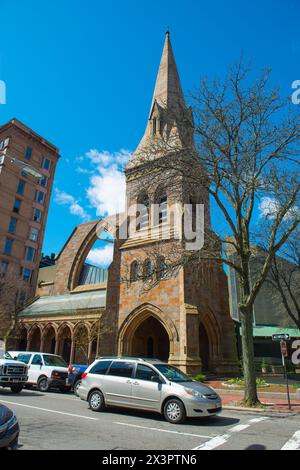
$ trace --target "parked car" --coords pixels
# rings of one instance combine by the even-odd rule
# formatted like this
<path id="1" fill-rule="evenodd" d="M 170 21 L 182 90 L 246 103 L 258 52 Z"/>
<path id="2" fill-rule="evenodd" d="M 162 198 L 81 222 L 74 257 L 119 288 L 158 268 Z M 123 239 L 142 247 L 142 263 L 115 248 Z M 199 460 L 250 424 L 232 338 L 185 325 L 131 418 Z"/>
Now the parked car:
<path id="1" fill-rule="evenodd" d="M 26 352 L 18 351 L 9 351 L 10 356 L 17 360 L 27 364 L 28 368 L 28 380 L 26 383 L 26 387 L 36 386 L 41 392 L 45 392 L 52 388 L 57 388 L 62 392 L 67 392 L 71 388 L 67 382 L 68 374 L 68 367 L 64 359 L 60 356 L 47 353 L 41 353 L 25 351 Z"/>
<path id="2" fill-rule="evenodd" d="M 67 382 L 68 384 L 74 392 L 75 395 L 78 396 L 78 387 L 80 386 L 81 382 L 82 375 L 86 370 L 88 367 L 87 365 L 83 365 L 73 364 L 69 366 L 68 371 L 68 377 Z"/>
<path id="3" fill-rule="evenodd" d="M 0 449 L 10 449 L 14 450 L 18 448 L 18 444 L 19 432 L 20 432 L 18 420 L 15 414 L 7 407 L 1 404 L 0 405 Z"/>
<path id="4" fill-rule="evenodd" d="M 16 361 L 11 358 L 11 356 L 3 351 L 0 351 L 0 387 L 5 387 L 10 388 L 13 393 L 20 393 L 24 387 L 26 382 L 28 378 L 28 369 L 26 365 L 22 362 Z"/>
<path id="5" fill-rule="evenodd" d="M 158 360 L 135 358 L 108 358 L 104 359 L 98 359 L 91 364 L 83 374 L 81 383 L 78 389 L 78 394 L 81 399 L 89 402 L 92 411 L 101 411 L 107 406 L 114 406 L 153 411 L 163 414 L 166 420 L 175 424 L 183 422 L 186 417 L 203 417 L 212 416 L 220 413 L 222 409 L 221 398 L 212 388 L 193 380 L 177 368 L 173 366 Z"/>

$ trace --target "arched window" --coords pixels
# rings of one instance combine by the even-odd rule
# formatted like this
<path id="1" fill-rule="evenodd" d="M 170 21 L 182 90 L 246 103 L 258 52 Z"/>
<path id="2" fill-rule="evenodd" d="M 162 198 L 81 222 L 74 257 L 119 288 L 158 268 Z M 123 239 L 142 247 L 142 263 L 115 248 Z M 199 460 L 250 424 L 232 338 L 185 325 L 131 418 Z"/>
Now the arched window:
<path id="1" fill-rule="evenodd" d="M 146 259 L 144 262 L 143 267 L 143 277 L 145 280 L 151 278 L 152 274 L 152 264 L 150 259 Z"/>
<path id="2" fill-rule="evenodd" d="M 130 281 L 133 282 L 137 281 L 138 277 L 138 263 L 137 261 L 133 261 L 131 264 L 130 271 Z"/>
<path id="3" fill-rule="evenodd" d="M 168 195 L 164 194 L 160 196 L 158 200 L 159 210 L 159 215 L 158 220 L 160 225 L 161 224 L 166 223 L 168 218 L 168 205 L 167 196 Z"/>
<path id="4" fill-rule="evenodd" d="M 163 257 L 159 257 L 157 261 L 157 279 L 160 280 L 164 278 L 166 273 L 166 267 L 165 258 Z"/>
<path id="5" fill-rule="evenodd" d="M 157 119 L 154 117 L 152 121 L 152 125 L 153 135 L 156 135 L 157 127 Z"/>
<path id="6" fill-rule="evenodd" d="M 139 207 L 136 216 L 137 223 L 136 228 L 137 232 L 138 231 L 149 226 L 149 199 L 148 194 L 144 193 L 139 197 L 137 202 Z"/>

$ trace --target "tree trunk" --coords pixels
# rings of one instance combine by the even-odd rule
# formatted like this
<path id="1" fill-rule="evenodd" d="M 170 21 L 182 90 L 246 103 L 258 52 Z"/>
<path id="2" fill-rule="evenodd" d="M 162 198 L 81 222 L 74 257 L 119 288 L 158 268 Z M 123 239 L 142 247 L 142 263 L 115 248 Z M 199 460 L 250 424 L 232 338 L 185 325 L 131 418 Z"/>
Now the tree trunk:
<path id="1" fill-rule="evenodd" d="M 242 336 L 242 347 L 243 365 L 243 369 L 245 384 L 245 390 L 244 401 L 245 405 L 252 407 L 252 406 L 256 406 L 259 402 L 257 394 L 256 375 L 254 357 L 253 332 L 253 307 L 240 309 L 241 316 Z"/>

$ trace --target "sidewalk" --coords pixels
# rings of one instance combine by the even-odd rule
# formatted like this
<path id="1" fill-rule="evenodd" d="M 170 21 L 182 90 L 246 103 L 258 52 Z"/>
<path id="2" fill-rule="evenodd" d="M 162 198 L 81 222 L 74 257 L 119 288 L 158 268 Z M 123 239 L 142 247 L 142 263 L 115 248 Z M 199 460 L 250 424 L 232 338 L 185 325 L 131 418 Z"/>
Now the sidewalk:
<path id="1" fill-rule="evenodd" d="M 288 411 L 288 404 L 287 399 L 277 398 L 268 398 L 262 397 L 258 394 L 260 402 L 266 407 L 264 408 L 258 408 L 250 409 L 254 412 L 273 411 Z M 235 395 L 233 391 L 231 395 L 226 394 L 222 394 L 222 390 L 217 390 L 222 399 L 223 407 L 232 409 L 237 408 L 239 409 L 244 407 L 241 404 L 242 395 Z M 300 413 L 300 400 L 291 399 L 291 411 Z"/>
<path id="2" fill-rule="evenodd" d="M 272 384 L 270 387 L 258 390 L 258 396 L 260 401 L 264 406 L 264 408 L 256 408 L 250 410 L 254 412 L 277 411 L 288 411 L 288 403 L 285 385 L 279 385 Z M 249 411 L 249 408 L 245 408 L 241 403 L 244 394 L 243 390 L 225 388 L 223 384 L 223 380 L 213 380 L 205 382 L 214 388 L 218 393 L 221 396 L 224 409 L 243 409 Z M 290 386 L 290 391 L 291 411 L 300 413 L 300 400 L 296 394 L 296 389 Z"/>

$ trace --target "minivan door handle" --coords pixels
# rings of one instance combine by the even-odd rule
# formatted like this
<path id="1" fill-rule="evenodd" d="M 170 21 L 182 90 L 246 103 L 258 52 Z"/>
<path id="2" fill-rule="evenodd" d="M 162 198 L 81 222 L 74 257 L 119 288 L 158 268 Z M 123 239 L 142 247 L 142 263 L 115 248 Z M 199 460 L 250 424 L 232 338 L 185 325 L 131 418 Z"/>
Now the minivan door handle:
<path id="1" fill-rule="evenodd" d="M 131 384 L 132 383 L 131 380 L 127 380 L 126 383 Z"/>
<path id="2" fill-rule="evenodd" d="M 136 381 L 132 383 L 134 384 L 132 385 L 140 385 L 140 383 Z"/>

